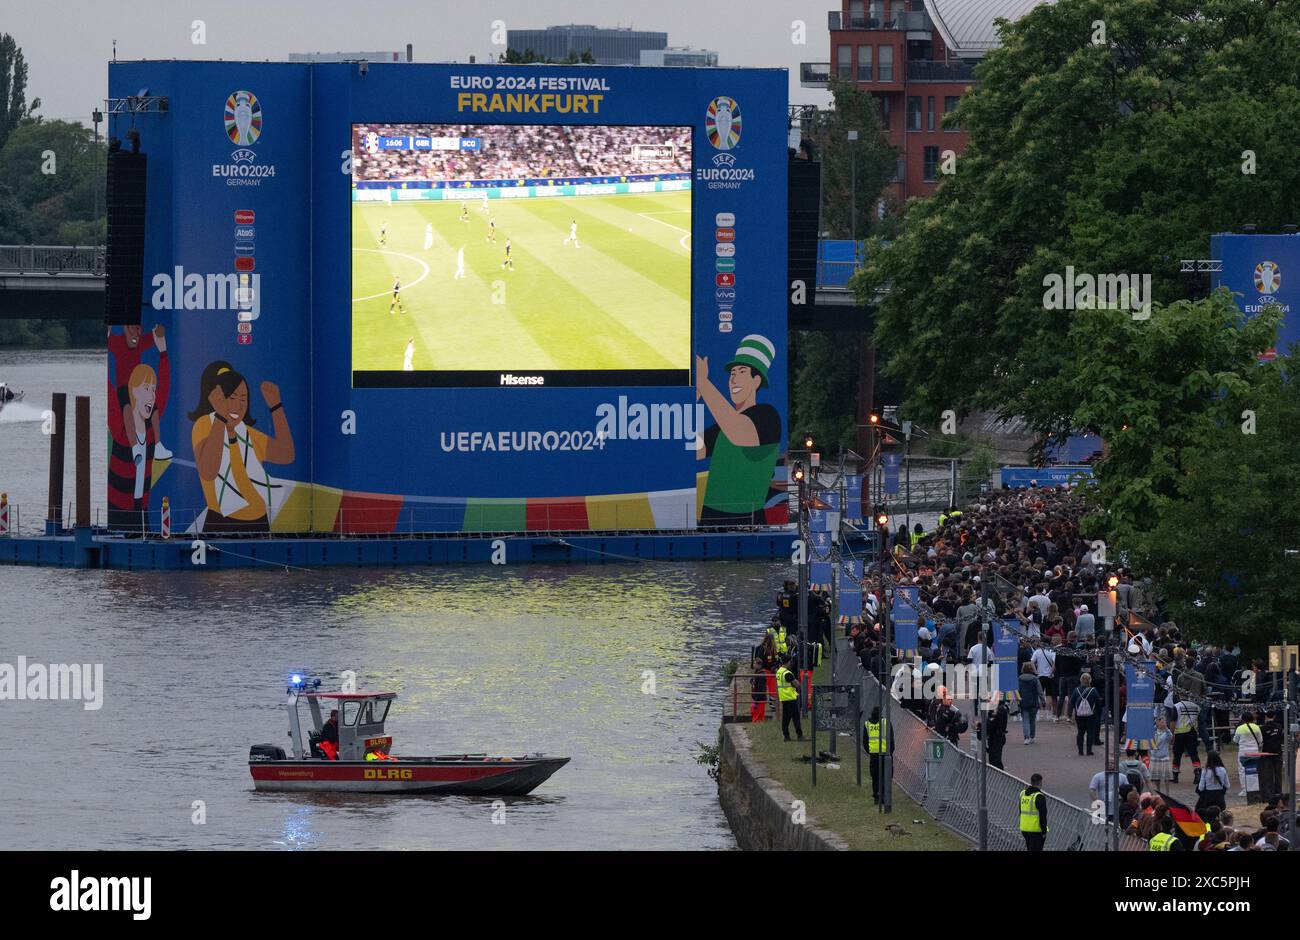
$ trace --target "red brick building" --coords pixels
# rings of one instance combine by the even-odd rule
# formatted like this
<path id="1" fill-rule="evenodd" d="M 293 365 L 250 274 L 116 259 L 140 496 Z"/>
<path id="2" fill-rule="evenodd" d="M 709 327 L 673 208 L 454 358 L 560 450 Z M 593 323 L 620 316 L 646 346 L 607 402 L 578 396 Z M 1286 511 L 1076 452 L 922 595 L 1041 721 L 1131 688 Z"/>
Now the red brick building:
<path id="1" fill-rule="evenodd" d="M 943 117 L 974 82 L 974 65 L 997 44 L 995 18 L 1017 19 L 1042 0 L 841 0 L 841 9 L 829 11 L 830 62 L 802 64 L 801 83 L 804 87 L 825 87 L 830 75 L 855 82 L 860 89 L 871 92 L 879 102 L 881 121 L 889 141 L 899 149 L 898 169 L 887 193 L 899 199 L 932 194 L 938 184 L 942 154 L 949 149 L 960 155 L 968 138 L 961 128 L 944 129 Z"/>

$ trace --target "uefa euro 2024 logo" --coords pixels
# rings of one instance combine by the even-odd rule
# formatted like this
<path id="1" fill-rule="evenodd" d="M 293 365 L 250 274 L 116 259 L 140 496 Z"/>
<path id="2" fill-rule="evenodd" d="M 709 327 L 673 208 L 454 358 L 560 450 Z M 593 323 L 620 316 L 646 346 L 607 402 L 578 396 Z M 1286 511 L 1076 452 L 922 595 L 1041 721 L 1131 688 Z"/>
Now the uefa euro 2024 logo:
<path id="1" fill-rule="evenodd" d="M 1279 290 L 1281 278 L 1279 265 L 1271 261 L 1262 261 L 1255 266 L 1254 273 L 1254 283 L 1257 290 L 1262 294 L 1274 294 Z"/>
<path id="2" fill-rule="evenodd" d="M 742 124 L 740 107 L 733 98 L 726 96 L 718 96 L 711 101 L 706 112 L 705 124 L 709 141 L 715 149 L 725 151 L 734 148 L 739 142 Z"/>
<path id="3" fill-rule="evenodd" d="M 262 108 L 255 95 L 245 90 L 240 90 L 231 94 L 226 101 L 224 115 L 226 132 L 232 143 L 241 146 L 254 144 L 260 136 L 262 129 Z"/>

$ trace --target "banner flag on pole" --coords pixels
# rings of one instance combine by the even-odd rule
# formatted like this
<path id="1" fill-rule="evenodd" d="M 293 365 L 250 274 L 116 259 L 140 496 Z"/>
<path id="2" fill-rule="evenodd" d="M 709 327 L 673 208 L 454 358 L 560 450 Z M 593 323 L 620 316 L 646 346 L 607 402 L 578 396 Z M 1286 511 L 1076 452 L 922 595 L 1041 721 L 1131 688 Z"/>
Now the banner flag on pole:
<path id="1" fill-rule="evenodd" d="M 993 662 L 997 672 L 996 677 L 998 690 L 1006 697 L 1018 691 L 1018 661 L 1019 637 L 1007 627 L 1008 621 L 994 622 Z M 1014 624 L 1019 621 L 1009 621 Z"/>
<path id="2" fill-rule="evenodd" d="M 894 628 L 895 648 L 902 650 L 916 651 L 918 642 L 919 612 L 919 587 L 915 586 L 901 587 L 895 587 L 891 612 Z"/>
<path id="3" fill-rule="evenodd" d="M 1155 688 L 1155 662 L 1144 662 L 1140 670 L 1136 664 L 1126 664 L 1127 699 L 1126 726 L 1130 747 L 1149 750 L 1155 735 L 1155 715 L 1154 710 Z"/>
<path id="4" fill-rule="evenodd" d="M 810 564 L 810 585 L 825 591 L 830 591 L 833 567 L 829 560 L 825 561 L 812 560 Z"/>
<path id="5" fill-rule="evenodd" d="M 862 623 L 863 602 L 861 582 L 862 578 L 863 564 L 860 559 L 841 559 L 839 600 L 840 620 L 841 624 Z"/>
<path id="6" fill-rule="evenodd" d="M 884 477 L 883 492 L 888 495 L 898 495 L 900 488 L 901 453 L 896 452 L 884 453 L 882 460 Z"/>
<path id="7" fill-rule="evenodd" d="M 862 523 L 861 506 L 863 475 L 859 474 L 853 474 L 845 476 L 846 484 L 846 504 L 844 508 L 845 521 L 851 523 Z"/>

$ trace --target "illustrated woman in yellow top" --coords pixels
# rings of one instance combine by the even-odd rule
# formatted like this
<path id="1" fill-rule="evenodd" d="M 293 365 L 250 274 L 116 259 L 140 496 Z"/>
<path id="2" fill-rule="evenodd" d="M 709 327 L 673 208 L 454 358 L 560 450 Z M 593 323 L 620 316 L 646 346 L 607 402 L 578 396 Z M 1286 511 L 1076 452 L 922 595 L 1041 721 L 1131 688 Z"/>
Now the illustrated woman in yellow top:
<path id="1" fill-rule="evenodd" d="M 252 427 L 257 422 L 249 414 L 249 383 L 225 361 L 215 361 L 202 374 L 199 406 L 187 416 L 193 421 L 192 440 L 195 461 L 208 508 L 195 528 L 206 533 L 268 531 L 273 491 L 278 488 L 265 469 L 265 464 L 290 464 L 295 458 L 294 442 L 276 384 L 262 381 L 260 390 L 273 419 L 274 437 Z"/>

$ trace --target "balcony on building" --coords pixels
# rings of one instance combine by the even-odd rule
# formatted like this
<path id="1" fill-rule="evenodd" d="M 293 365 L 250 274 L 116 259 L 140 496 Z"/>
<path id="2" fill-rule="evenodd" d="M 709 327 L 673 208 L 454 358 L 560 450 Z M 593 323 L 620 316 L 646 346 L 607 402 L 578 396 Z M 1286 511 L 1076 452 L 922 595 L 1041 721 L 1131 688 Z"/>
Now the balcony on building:
<path id="1" fill-rule="evenodd" d="M 974 73 L 975 63 L 963 60 L 912 60 L 906 64 L 907 81 L 912 82 L 972 82 L 976 80 Z"/>
<path id="2" fill-rule="evenodd" d="M 829 62 L 802 62 L 800 66 L 800 86 L 806 88 L 826 88 L 828 85 L 831 67 Z"/>
<path id="3" fill-rule="evenodd" d="M 925 10 L 911 11 L 877 8 L 873 3 L 864 14 L 845 14 L 840 10 L 828 11 L 828 26 L 831 31 L 842 30 L 900 31 L 917 34 L 908 38 L 929 38 L 933 29 L 933 23 Z"/>

